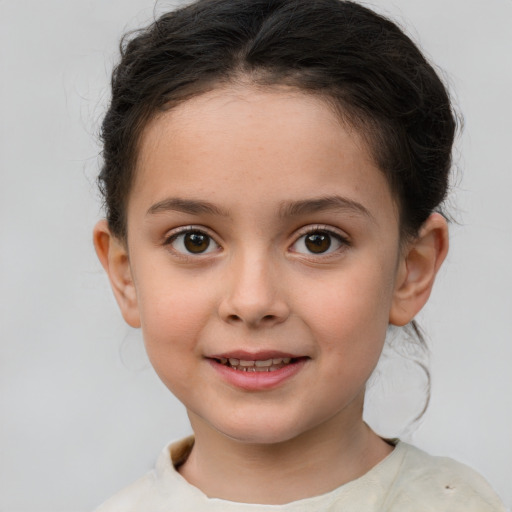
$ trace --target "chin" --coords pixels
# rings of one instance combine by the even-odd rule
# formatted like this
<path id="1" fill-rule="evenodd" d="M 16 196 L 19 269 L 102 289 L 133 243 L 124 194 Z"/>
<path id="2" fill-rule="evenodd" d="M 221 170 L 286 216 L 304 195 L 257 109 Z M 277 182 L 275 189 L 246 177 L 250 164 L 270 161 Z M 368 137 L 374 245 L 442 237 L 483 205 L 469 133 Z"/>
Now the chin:
<path id="1" fill-rule="evenodd" d="M 278 423 L 275 421 L 240 423 L 237 424 L 213 426 L 217 431 L 232 440 L 246 444 L 272 445 L 287 442 L 301 435 L 304 431 L 310 429 L 300 429 L 296 422 L 287 424 Z"/>

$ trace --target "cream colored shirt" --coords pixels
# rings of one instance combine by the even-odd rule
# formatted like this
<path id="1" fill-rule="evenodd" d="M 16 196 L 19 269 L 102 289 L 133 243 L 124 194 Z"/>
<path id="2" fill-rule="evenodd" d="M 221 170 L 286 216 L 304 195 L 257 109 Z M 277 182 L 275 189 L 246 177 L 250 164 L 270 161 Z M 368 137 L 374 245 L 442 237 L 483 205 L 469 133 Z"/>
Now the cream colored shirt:
<path id="1" fill-rule="evenodd" d="M 283 505 L 264 505 L 239 503 L 208 497 L 197 488 L 188 483 L 175 468 L 185 460 L 193 445 L 193 438 L 187 438 L 165 448 L 158 459 L 155 469 L 104 503 L 95 512 L 316 512 L 490 512 L 505 512 L 504 506 L 486 481 L 471 469 L 449 458 L 434 457 L 406 443 L 398 442 L 393 452 L 363 476 L 323 495 L 299 500 Z"/>

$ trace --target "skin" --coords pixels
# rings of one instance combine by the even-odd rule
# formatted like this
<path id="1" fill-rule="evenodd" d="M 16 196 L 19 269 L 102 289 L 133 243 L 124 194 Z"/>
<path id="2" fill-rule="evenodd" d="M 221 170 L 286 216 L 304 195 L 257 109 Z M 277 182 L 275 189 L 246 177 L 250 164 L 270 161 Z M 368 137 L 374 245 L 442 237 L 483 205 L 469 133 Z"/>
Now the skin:
<path id="1" fill-rule="evenodd" d="M 447 224 L 441 216 L 432 214 L 414 241 L 400 241 L 397 205 L 386 180 L 358 133 L 341 123 L 325 102 L 317 98 L 285 88 L 258 89 L 240 86 L 214 90 L 186 102 L 152 119 L 141 137 L 135 180 L 127 206 L 128 240 L 116 240 L 103 220 L 96 225 L 94 237 L 97 254 L 108 273 L 124 319 L 132 326 L 142 328 L 148 356 L 162 381 L 186 406 L 197 442 L 180 473 L 209 496 L 242 502 L 279 504 L 323 493 L 362 475 L 389 454 L 392 448 L 368 428 L 362 418 L 365 385 L 379 358 L 389 324 L 405 325 L 425 304 L 448 247 Z M 306 358 L 299 371 L 276 387 L 258 391 L 244 390 L 225 381 L 207 358 L 235 350 L 277 350 Z M 187 251 L 181 230 L 191 226 L 211 237 L 207 251 L 195 255 Z M 330 239 L 331 247 L 322 254 L 311 253 L 304 236 L 320 231 Z"/>

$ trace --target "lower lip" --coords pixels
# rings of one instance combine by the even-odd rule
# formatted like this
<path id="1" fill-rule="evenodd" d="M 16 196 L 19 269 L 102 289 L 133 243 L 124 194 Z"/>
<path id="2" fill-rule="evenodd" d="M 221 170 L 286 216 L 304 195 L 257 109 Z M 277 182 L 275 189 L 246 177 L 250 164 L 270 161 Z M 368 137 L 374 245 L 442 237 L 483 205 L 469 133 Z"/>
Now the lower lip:
<path id="1" fill-rule="evenodd" d="M 207 359 L 210 364 L 221 376 L 226 382 L 235 387 L 248 391 L 259 391 L 272 389 L 278 386 L 298 373 L 304 366 L 307 360 L 306 358 L 301 358 L 273 372 L 248 372 L 240 370 L 236 370 L 226 365 L 220 363 L 213 359 Z"/>

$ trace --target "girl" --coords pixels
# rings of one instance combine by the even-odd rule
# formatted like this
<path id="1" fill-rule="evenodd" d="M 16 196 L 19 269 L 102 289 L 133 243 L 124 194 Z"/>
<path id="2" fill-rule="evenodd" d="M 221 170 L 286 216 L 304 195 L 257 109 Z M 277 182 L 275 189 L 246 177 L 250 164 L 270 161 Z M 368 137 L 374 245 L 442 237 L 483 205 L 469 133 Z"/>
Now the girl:
<path id="1" fill-rule="evenodd" d="M 112 100 L 103 124 L 104 165 L 99 178 L 108 214 L 94 229 L 94 243 L 126 322 L 142 329 L 149 358 L 161 379 L 186 407 L 195 436 L 170 445 L 162 453 L 154 471 L 105 503 L 98 511 L 178 511 L 223 510 L 484 511 L 505 510 L 482 477 L 450 459 L 436 458 L 400 441 L 381 438 L 362 421 L 365 386 L 379 359 L 389 325 L 415 327 L 414 318 L 426 302 L 448 248 L 447 224 L 439 209 L 447 191 L 451 149 L 456 126 L 446 89 L 414 44 L 392 23 L 356 3 L 337 0 L 203 0 L 167 14 L 126 42 L 112 80 Z"/>

